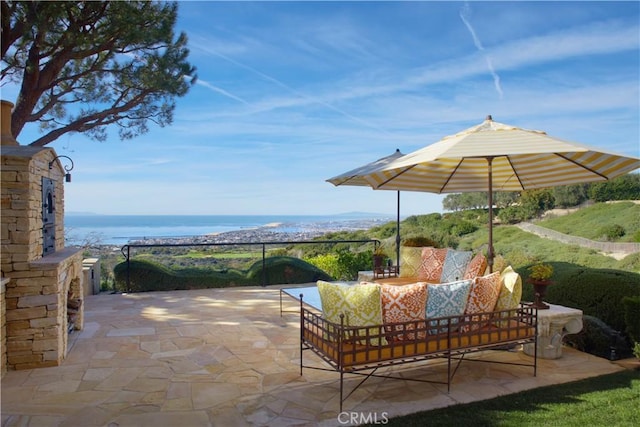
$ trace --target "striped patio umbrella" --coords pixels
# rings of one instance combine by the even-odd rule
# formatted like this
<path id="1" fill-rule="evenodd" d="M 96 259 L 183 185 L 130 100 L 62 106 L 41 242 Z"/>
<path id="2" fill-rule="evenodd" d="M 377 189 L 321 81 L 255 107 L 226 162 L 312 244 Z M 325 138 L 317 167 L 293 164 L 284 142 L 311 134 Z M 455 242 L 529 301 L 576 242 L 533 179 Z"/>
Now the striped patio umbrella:
<path id="1" fill-rule="evenodd" d="M 398 148 L 394 153 L 388 156 L 382 158 L 326 180 L 328 182 L 336 186 L 346 185 L 353 186 L 363 186 L 370 187 L 369 183 L 363 177 L 379 170 L 385 167 L 393 161 L 403 156 L 403 155 Z M 397 193 L 397 219 L 396 248 L 396 265 L 399 265 L 400 257 L 400 190 Z"/>
<path id="2" fill-rule="evenodd" d="M 542 131 L 529 130 L 496 122 L 489 117 L 482 123 L 397 159 L 380 169 L 362 176 L 374 189 L 380 189 L 440 193 L 489 192 L 489 240 L 488 257 L 489 267 L 493 267 L 493 191 L 518 191 L 589 182 L 606 181 L 640 168 L 640 159 L 602 150 L 550 136 Z"/>

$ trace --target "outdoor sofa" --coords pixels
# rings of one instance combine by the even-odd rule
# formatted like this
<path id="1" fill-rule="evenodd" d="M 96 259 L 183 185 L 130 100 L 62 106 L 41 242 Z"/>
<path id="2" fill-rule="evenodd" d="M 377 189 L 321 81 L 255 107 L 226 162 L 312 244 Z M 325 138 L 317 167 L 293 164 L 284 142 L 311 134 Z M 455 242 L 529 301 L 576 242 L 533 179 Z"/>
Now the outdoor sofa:
<path id="1" fill-rule="evenodd" d="M 537 348 L 537 308 L 520 302 L 521 288 L 521 277 L 509 266 L 502 271 L 470 279 L 438 284 L 423 282 L 401 285 L 395 285 L 366 282 L 347 284 L 318 281 L 317 287 L 299 289 L 300 315 L 300 374 L 306 368 L 334 371 L 339 373 L 340 411 L 345 400 L 369 377 L 380 377 L 446 384 L 448 393 L 456 370 L 467 354 L 490 349 L 510 349 L 519 344 L 532 343 Z M 443 381 L 433 381 L 405 376 L 400 378 L 389 372 L 378 373 L 380 368 L 438 358 L 446 360 L 448 373 Z M 537 350 L 531 360 L 519 363 L 485 359 L 469 359 L 464 360 L 512 364 L 531 367 L 535 377 L 537 368 Z M 361 375 L 365 378 L 345 396 L 344 389 L 345 374 Z M 326 363 L 325 367 L 304 364 L 305 351 L 313 352 Z M 296 289 L 290 289 L 286 292 L 293 296 Z"/>

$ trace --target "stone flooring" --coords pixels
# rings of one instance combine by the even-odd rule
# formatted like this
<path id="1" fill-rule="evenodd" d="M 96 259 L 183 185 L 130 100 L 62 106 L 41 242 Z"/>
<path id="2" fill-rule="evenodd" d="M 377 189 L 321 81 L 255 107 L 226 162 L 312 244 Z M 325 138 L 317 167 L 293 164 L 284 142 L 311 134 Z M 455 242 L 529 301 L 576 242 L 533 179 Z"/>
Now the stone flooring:
<path id="1" fill-rule="evenodd" d="M 618 364 L 567 348 L 562 358 L 554 360 L 539 359 L 537 378 L 532 376 L 532 368 L 486 363 L 463 362 L 454 379 L 449 395 L 444 385 L 371 378 L 345 401 L 343 414 L 339 413 L 339 373 L 306 369 L 299 375 L 299 317 L 294 313 L 298 303 L 289 297 L 284 298 L 286 312 L 281 317 L 279 287 L 254 287 L 131 294 L 103 294 L 86 297 L 84 330 L 72 333 L 70 350 L 62 365 L 57 367 L 7 372 L 1 381 L 1 408 L 2 426 L 105 426 L 112 427 L 135 426 L 225 426 L 336 426 L 364 420 L 371 422 L 419 411 L 485 399 L 547 385 L 562 383 L 623 370 Z M 446 364 L 440 360 L 392 368 L 395 373 L 413 377 L 446 378 Z M 529 358 L 520 351 L 491 351 L 491 359 L 519 360 Z M 324 365 L 314 354 L 305 352 L 307 364 Z M 347 377 L 345 389 L 349 390 L 362 379 Z"/>

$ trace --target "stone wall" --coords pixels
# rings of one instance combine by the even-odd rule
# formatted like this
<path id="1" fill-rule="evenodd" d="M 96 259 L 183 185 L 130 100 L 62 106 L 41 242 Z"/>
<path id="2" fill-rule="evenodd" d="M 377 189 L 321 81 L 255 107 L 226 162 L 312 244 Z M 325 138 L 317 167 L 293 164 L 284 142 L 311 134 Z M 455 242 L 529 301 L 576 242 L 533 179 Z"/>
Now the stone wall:
<path id="1" fill-rule="evenodd" d="M 7 351 L 6 346 L 7 342 L 6 337 L 6 303 L 5 296 L 6 284 L 9 280 L 5 278 L 0 278 L 0 376 L 2 376 L 6 373 L 7 369 Z"/>
<path id="2" fill-rule="evenodd" d="M 1 226 L 1 275 L 5 282 L 3 302 L 6 306 L 6 323 L 2 335 L 2 349 L 6 348 L 6 359 L 2 369 L 26 369 L 59 365 L 65 357 L 68 347 L 69 324 L 68 309 L 69 298 L 83 300 L 82 248 L 65 248 L 64 235 L 64 170 L 53 149 L 5 144 L 5 134 L 1 146 L 1 182 L 0 205 L 2 212 L 0 219 Z M 53 179 L 55 188 L 54 210 L 55 218 L 55 252 L 43 257 L 43 218 L 42 177 Z M 83 306 L 75 313 L 73 329 L 81 329 L 83 324 Z"/>
<path id="3" fill-rule="evenodd" d="M 42 217 L 42 177 L 52 178 L 55 183 L 55 218 L 56 250 L 62 249 L 64 245 L 64 171 L 58 161 L 53 161 L 57 154 L 51 148 L 1 146 L 2 155 L 0 177 L 2 183 L 0 206 L 2 210 L 2 226 L 1 237 L 2 243 L 1 266 L 4 276 L 13 271 L 20 271 L 28 268 L 28 262 L 42 257 L 43 250 Z M 48 167 L 52 161 L 52 170 Z"/>
<path id="4" fill-rule="evenodd" d="M 7 369 L 26 369 L 59 365 L 67 354 L 69 327 L 67 312 L 67 297 L 78 298 L 82 297 L 82 252 L 76 248 L 67 248 L 33 262 L 30 270 L 14 274 L 7 286 L 5 297 L 7 308 L 6 317 L 7 339 Z M 82 306 L 73 329 L 82 329 L 83 314 Z"/>

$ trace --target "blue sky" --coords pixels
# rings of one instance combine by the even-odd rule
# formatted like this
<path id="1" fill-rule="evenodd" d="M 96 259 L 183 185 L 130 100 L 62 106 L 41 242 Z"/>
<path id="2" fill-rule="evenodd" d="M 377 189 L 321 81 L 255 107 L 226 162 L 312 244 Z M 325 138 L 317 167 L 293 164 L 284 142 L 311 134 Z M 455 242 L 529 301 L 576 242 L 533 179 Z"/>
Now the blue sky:
<path id="1" fill-rule="evenodd" d="M 397 147 L 405 154 L 481 122 L 490 113 L 497 122 L 546 131 L 549 135 L 640 157 L 640 4 L 636 2 L 210 2 L 180 2 L 178 30 L 187 32 L 191 52 L 190 61 L 197 67 L 199 79 L 188 95 L 178 100 L 173 126 L 164 128 L 152 127 L 150 132 L 133 140 L 98 143 L 79 135 L 66 135 L 50 146 L 74 159 L 73 182 L 65 185 L 65 210 L 117 214 L 325 214 L 357 211 L 395 214 L 396 193 L 360 187 L 335 187 L 324 180 L 394 152 Z M 402 215 L 442 212 L 442 195 L 402 193 Z M 17 138 L 27 144 L 38 128 L 28 128 Z"/>

